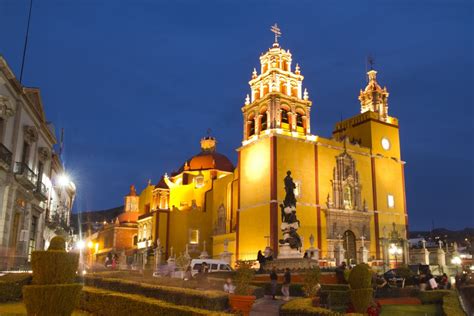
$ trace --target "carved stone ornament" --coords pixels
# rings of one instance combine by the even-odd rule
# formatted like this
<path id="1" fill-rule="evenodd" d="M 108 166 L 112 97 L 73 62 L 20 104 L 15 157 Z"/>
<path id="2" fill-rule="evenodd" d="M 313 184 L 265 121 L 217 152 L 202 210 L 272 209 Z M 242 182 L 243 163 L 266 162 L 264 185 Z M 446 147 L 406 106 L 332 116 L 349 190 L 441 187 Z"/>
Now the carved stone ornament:
<path id="1" fill-rule="evenodd" d="M 38 150 L 38 158 L 41 162 L 45 162 L 49 160 L 51 158 L 51 154 L 50 150 L 46 147 L 39 147 Z"/>
<path id="2" fill-rule="evenodd" d="M 3 95 L 0 95 L 0 117 L 5 119 L 10 117 L 14 115 L 13 105 L 10 99 L 7 97 Z"/>
<path id="3" fill-rule="evenodd" d="M 38 134 L 37 129 L 33 126 L 24 126 L 24 140 L 30 144 L 36 142 L 38 139 Z"/>

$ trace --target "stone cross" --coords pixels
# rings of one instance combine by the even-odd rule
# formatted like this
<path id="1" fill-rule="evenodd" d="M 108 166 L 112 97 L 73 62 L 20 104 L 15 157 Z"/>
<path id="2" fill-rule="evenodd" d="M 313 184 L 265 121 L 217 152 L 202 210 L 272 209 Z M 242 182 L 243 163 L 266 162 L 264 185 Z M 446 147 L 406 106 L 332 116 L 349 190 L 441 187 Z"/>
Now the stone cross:
<path id="1" fill-rule="evenodd" d="M 422 244 L 422 247 L 425 248 L 426 248 L 426 240 L 424 239 L 421 240 Z"/>
<path id="2" fill-rule="evenodd" d="M 271 27 L 271 32 L 273 32 L 275 37 L 275 43 L 278 43 L 278 37 L 281 37 L 281 33 L 282 34 L 280 29 L 276 23 L 272 26 Z"/>
<path id="3" fill-rule="evenodd" d="M 439 249 L 442 249 L 442 241 L 440 240 L 438 241 L 439 247 Z"/>
<path id="4" fill-rule="evenodd" d="M 173 257 L 173 248 L 171 245 L 170 250 L 170 257 L 169 255 L 170 258 Z"/>
<path id="5" fill-rule="evenodd" d="M 366 247 L 365 246 L 364 244 L 365 236 L 363 235 L 360 237 L 361 241 L 362 248 Z"/>

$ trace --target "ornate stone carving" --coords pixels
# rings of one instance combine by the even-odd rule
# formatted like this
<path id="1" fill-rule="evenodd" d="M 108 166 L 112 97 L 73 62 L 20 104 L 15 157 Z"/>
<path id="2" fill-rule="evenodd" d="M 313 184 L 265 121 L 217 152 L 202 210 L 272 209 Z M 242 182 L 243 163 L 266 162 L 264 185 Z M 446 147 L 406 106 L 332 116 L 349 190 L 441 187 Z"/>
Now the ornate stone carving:
<path id="1" fill-rule="evenodd" d="M 300 225 L 300 223 L 296 216 L 296 198 L 294 192 L 296 186 L 291 176 L 291 172 L 287 170 L 287 175 L 284 180 L 286 193 L 285 198 L 282 205 L 280 205 L 281 211 L 282 222 L 281 227 L 283 238 L 279 240 L 280 248 L 285 249 L 281 247 L 289 247 L 293 250 L 296 250 L 298 255 L 302 245 L 301 239 L 297 232 Z"/>
<path id="2" fill-rule="evenodd" d="M 8 96 L 0 95 L 0 117 L 4 119 L 6 119 L 14 115 L 14 107 L 12 101 L 7 97 Z"/>
<path id="3" fill-rule="evenodd" d="M 327 207 L 330 208 L 350 210 L 357 210 L 364 211 L 364 206 L 361 202 L 361 186 L 359 182 L 359 176 L 356 170 L 354 159 L 345 151 L 343 153 L 336 157 L 336 166 L 333 171 L 333 180 L 331 181 L 333 194 L 333 201 L 328 194 L 327 203 Z"/>
<path id="4" fill-rule="evenodd" d="M 38 139 L 38 133 L 35 127 L 33 126 L 26 126 L 25 124 L 24 129 L 24 140 L 30 144 L 36 142 Z"/>
<path id="5" fill-rule="evenodd" d="M 226 232 L 226 223 L 227 221 L 226 210 L 223 204 L 221 204 L 218 209 L 217 212 L 217 220 L 215 224 L 214 233 L 216 235 L 225 234 Z"/>
<path id="6" fill-rule="evenodd" d="M 51 158 L 51 154 L 50 150 L 46 147 L 39 147 L 38 150 L 38 158 L 41 162 L 45 162 L 49 160 Z"/>

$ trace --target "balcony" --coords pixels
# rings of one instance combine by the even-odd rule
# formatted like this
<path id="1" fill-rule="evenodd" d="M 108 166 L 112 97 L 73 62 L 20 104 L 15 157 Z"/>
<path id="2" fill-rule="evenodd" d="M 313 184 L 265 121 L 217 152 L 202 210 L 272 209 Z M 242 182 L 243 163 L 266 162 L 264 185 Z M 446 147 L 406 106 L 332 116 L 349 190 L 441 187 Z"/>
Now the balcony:
<path id="1" fill-rule="evenodd" d="M 34 191 L 34 195 L 38 200 L 42 201 L 46 201 L 48 198 L 48 191 L 46 187 L 43 183 L 38 181 L 38 182 Z"/>
<path id="2" fill-rule="evenodd" d="M 12 163 L 12 152 L 4 145 L 0 143 L 0 168 L 4 168 L 2 169 L 9 171 Z"/>
<path id="3" fill-rule="evenodd" d="M 16 180 L 28 190 L 32 190 L 36 188 L 37 184 L 37 176 L 28 166 L 28 165 L 22 162 L 16 162 L 15 165 L 14 172 Z"/>

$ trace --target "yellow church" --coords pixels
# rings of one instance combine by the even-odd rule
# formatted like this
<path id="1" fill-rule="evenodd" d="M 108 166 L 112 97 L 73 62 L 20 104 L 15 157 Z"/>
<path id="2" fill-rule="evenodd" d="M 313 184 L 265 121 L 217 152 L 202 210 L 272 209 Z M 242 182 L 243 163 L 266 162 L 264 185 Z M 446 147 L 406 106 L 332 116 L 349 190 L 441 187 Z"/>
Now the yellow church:
<path id="1" fill-rule="evenodd" d="M 150 183 L 137 198 L 138 208 L 127 208 L 138 212 L 138 235 L 134 238 L 139 249 L 150 247 L 159 239 L 165 259 L 174 254 L 187 250 L 193 258 L 204 252 L 217 259 L 224 251 L 231 254 L 232 261 L 255 259 L 258 251 L 269 247 L 278 258 L 279 241 L 282 237 L 281 227 L 280 205 L 285 197 L 284 177 L 289 170 L 295 184 L 296 212 L 300 225 L 298 232 L 302 240 L 301 258 L 305 249 L 317 249 L 320 265 L 335 265 L 339 255 L 353 262 L 366 261 L 376 266 L 394 262 L 408 262 L 406 239 L 408 222 L 406 205 L 404 175 L 404 162 L 401 158 L 398 120 L 388 114 L 388 90 L 379 86 L 375 69 L 368 72 L 367 86 L 359 93 L 360 112 L 354 108 L 354 116 L 336 123 L 331 137 L 322 137 L 312 133 L 310 115 L 312 104 L 307 89 L 303 88 L 303 74 L 298 64 L 294 65 L 290 51 L 285 49 L 276 41 L 271 48 L 260 56 L 260 70 L 254 69 L 249 82 L 250 92 L 241 108 L 243 117 L 241 146 L 236 149 L 238 159 L 235 167 L 229 158 L 217 152 L 218 142 L 210 135 L 201 140 L 200 151 L 182 164 L 177 172 L 164 175 L 156 186 Z"/>

